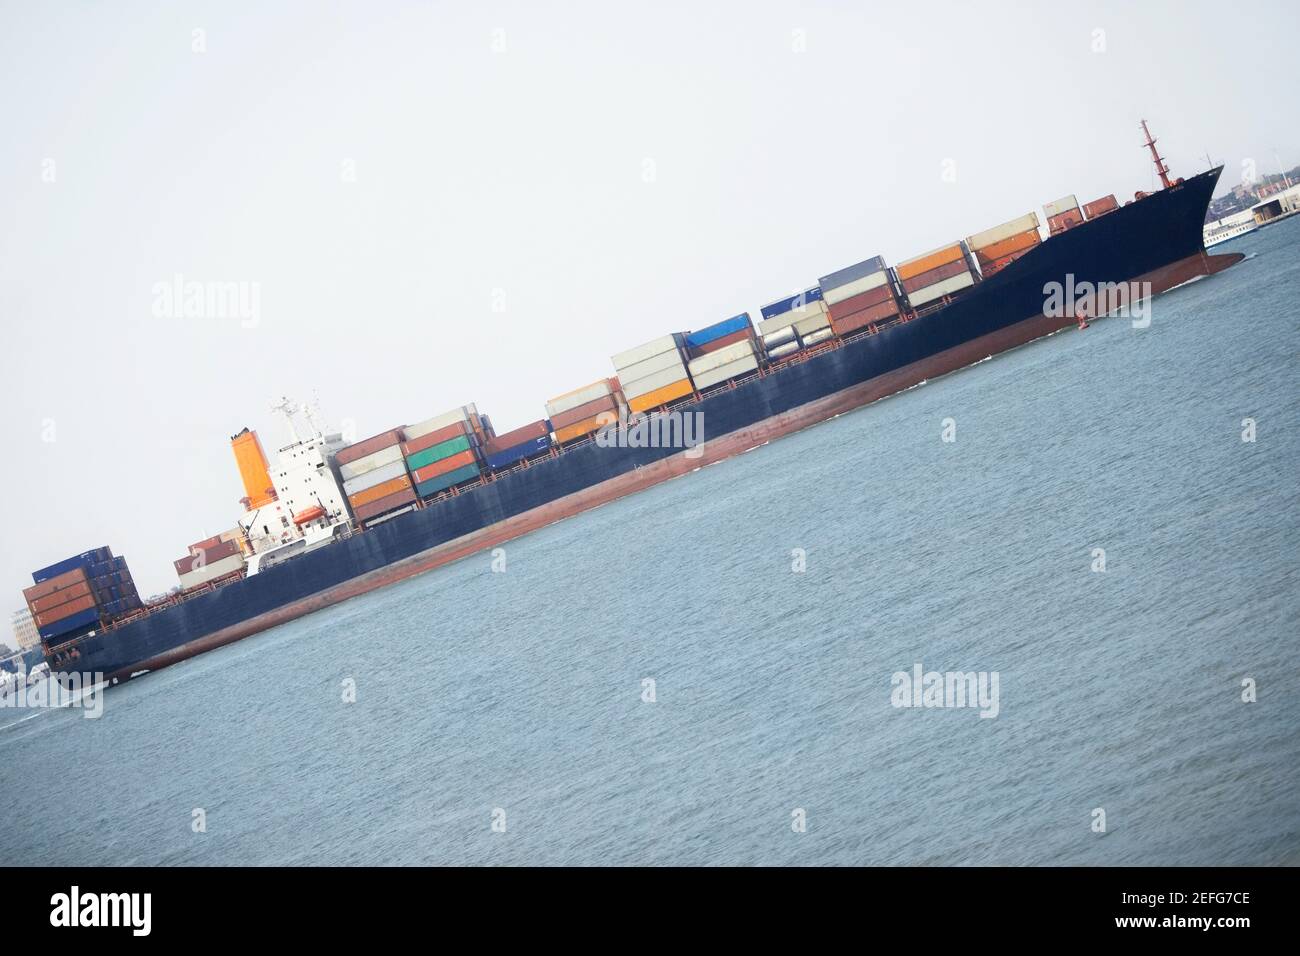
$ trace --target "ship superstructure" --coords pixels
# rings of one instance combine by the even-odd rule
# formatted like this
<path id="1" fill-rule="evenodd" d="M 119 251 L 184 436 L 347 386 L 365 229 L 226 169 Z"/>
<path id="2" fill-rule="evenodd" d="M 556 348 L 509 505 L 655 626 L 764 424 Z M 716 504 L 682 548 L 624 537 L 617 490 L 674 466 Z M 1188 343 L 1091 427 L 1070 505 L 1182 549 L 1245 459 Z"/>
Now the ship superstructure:
<path id="1" fill-rule="evenodd" d="M 1173 179 L 1142 124 L 1164 188 L 1121 204 L 1112 195 L 1081 205 L 1071 195 L 1044 206 L 1048 236 L 1031 213 L 891 266 L 879 255 L 829 274 L 810 290 L 766 306 L 756 326 L 745 313 L 689 333 L 669 333 L 613 357 L 614 375 L 547 401 L 548 417 L 499 435 L 471 404 L 346 445 L 311 422 L 304 439 L 284 406 L 294 442 L 279 451 L 279 469 L 260 468 L 252 451 L 237 454 L 249 509 L 239 523 L 244 562 L 258 574 L 234 574 L 230 580 L 66 645 L 48 647 L 56 667 L 92 668 L 120 678 L 155 669 L 505 541 L 968 365 L 1106 312 L 1095 304 L 1058 310 L 1044 294 L 1050 287 L 1122 287 L 1154 295 L 1233 265 L 1242 255 L 1207 255 L 1200 228 L 1222 166 L 1185 180 Z M 701 425 L 691 447 L 626 440 L 632 430 L 687 413 Z"/>

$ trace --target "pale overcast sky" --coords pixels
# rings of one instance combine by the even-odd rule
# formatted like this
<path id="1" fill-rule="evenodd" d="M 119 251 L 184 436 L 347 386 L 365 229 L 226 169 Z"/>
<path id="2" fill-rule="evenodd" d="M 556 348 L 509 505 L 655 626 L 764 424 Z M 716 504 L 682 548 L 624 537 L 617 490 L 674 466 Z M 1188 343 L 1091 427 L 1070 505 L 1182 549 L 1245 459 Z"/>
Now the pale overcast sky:
<path id="1" fill-rule="evenodd" d="M 268 406 L 276 394 L 318 399 L 333 425 L 350 418 L 362 437 L 473 401 L 503 431 L 543 416 L 545 399 L 614 372 L 607 356 L 669 331 L 701 327 L 814 283 L 821 275 L 877 253 L 894 262 L 1076 193 L 1081 203 L 1112 192 L 1123 200 L 1154 181 L 1137 122 L 1148 117 L 1176 176 L 1205 169 L 1205 153 L 1228 166 L 1221 189 L 1237 182 L 1247 159 L 1266 172 L 1300 161 L 1295 102 L 1300 9 L 1294 2 L 938 3 L 370 3 L 0 3 L 0 211 L 0 244 L 5 534 L 0 583 L 17 609 L 32 569 L 102 543 L 126 556 L 144 595 L 176 584 L 170 563 L 189 543 L 234 525 L 242 493 L 228 438 L 245 426 L 259 430 L 270 454 L 287 436 Z M 258 283 L 260 321 L 155 316 L 153 287 L 179 274 L 187 280 Z"/>

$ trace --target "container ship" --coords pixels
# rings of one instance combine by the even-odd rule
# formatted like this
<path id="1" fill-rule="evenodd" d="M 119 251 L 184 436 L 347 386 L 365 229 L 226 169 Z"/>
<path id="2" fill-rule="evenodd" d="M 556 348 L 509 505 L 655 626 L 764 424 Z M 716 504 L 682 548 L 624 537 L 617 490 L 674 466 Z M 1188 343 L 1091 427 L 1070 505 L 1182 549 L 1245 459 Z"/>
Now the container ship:
<path id="1" fill-rule="evenodd" d="M 1045 224 L 1032 212 L 891 266 L 879 255 L 830 273 L 803 292 L 765 305 L 757 323 L 746 312 L 696 331 L 667 333 L 612 357 L 614 374 L 546 401 L 546 418 L 498 434 L 489 417 L 471 404 L 352 443 L 320 429 L 311 408 L 281 403 L 292 438 L 272 468 L 256 434 L 246 429 L 231 438 L 245 493 L 243 514 L 231 531 L 194 543 L 176 563 L 177 593 L 142 605 L 121 560 L 104 547 L 37 571 L 25 597 L 36 618 L 45 654 L 55 672 L 97 673 L 114 682 L 135 677 L 524 535 L 538 528 L 702 467 L 939 376 L 1115 309 L 1127 288 L 1151 296 L 1240 262 L 1242 255 L 1208 255 L 1201 227 L 1222 167 L 1173 181 L 1148 132 L 1145 136 L 1163 188 L 1121 204 L 1112 195 L 1081 206 L 1072 195 L 1044 206 Z M 1048 306 L 1053 286 L 1111 290 L 1066 308 Z"/>

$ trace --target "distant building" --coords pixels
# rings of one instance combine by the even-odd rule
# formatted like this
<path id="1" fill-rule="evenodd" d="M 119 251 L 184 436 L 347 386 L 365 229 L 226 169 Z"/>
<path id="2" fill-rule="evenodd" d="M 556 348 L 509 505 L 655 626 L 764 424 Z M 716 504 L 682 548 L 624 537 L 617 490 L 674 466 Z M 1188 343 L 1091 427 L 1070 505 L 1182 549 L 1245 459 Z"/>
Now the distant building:
<path id="1" fill-rule="evenodd" d="M 25 608 L 18 611 L 14 611 L 12 615 L 12 627 L 19 650 L 25 650 L 40 644 L 40 638 L 30 610 Z"/>
<path id="2" fill-rule="evenodd" d="M 1300 213 L 1300 184 L 1273 193 L 1251 208 L 1251 212 L 1256 222 L 1260 225 L 1269 224 L 1276 220 L 1289 217 Z"/>

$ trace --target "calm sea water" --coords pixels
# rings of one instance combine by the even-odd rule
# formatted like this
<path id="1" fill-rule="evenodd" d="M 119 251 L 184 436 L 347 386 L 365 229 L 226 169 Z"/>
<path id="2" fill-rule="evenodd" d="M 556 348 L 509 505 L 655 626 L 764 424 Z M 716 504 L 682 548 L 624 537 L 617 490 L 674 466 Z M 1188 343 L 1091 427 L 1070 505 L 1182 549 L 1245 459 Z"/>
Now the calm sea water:
<path id="1" fill-rule="evenodd" d="M 1147 330 L 1118 317 L 1064 333 L 507 545 L 505 573 L 494 573 L 486 553 L 109 691 L 99 721 L 72 711 L 0 714 L 0 793 L 7 807 L 3 862 L 51 864 L 492 863 L 585 864 L 1239 864 L 1300 862 L 1300 535 L 1300 380 L 1300 220 L 1224 246 L 1254 256 L 1229 272 L 1158 298 Z M 891 675 L 919 662 L 928 670 L 998 671 L 1001 713 L 891 707 Z M 1257 681 L 1257 703 L 1241 702 L 1245 677 Z M 956 420 L 956 442 L 940 441 L 943 419 Z M 1256 420 L 1256 442 L 1242 442 L 1242 419 Z M 1095 808 L 1106 811 L 1106 833 L 1092 832 Z M 1106 572 L 1093 572 L 1094 548 L 1105 549 Z M 792 572 L 793 550 L 806 552 L 806 571 Z M 356 681 L 356 703 L 342 701 L 347 678 Z M 206 815 L 206 833 L 192 831 L 197 807 Z M 495 809 L 504 811 L 505 833 L 491 829 Z M 801 807 L 807 832 L 790 825 Z"/>

